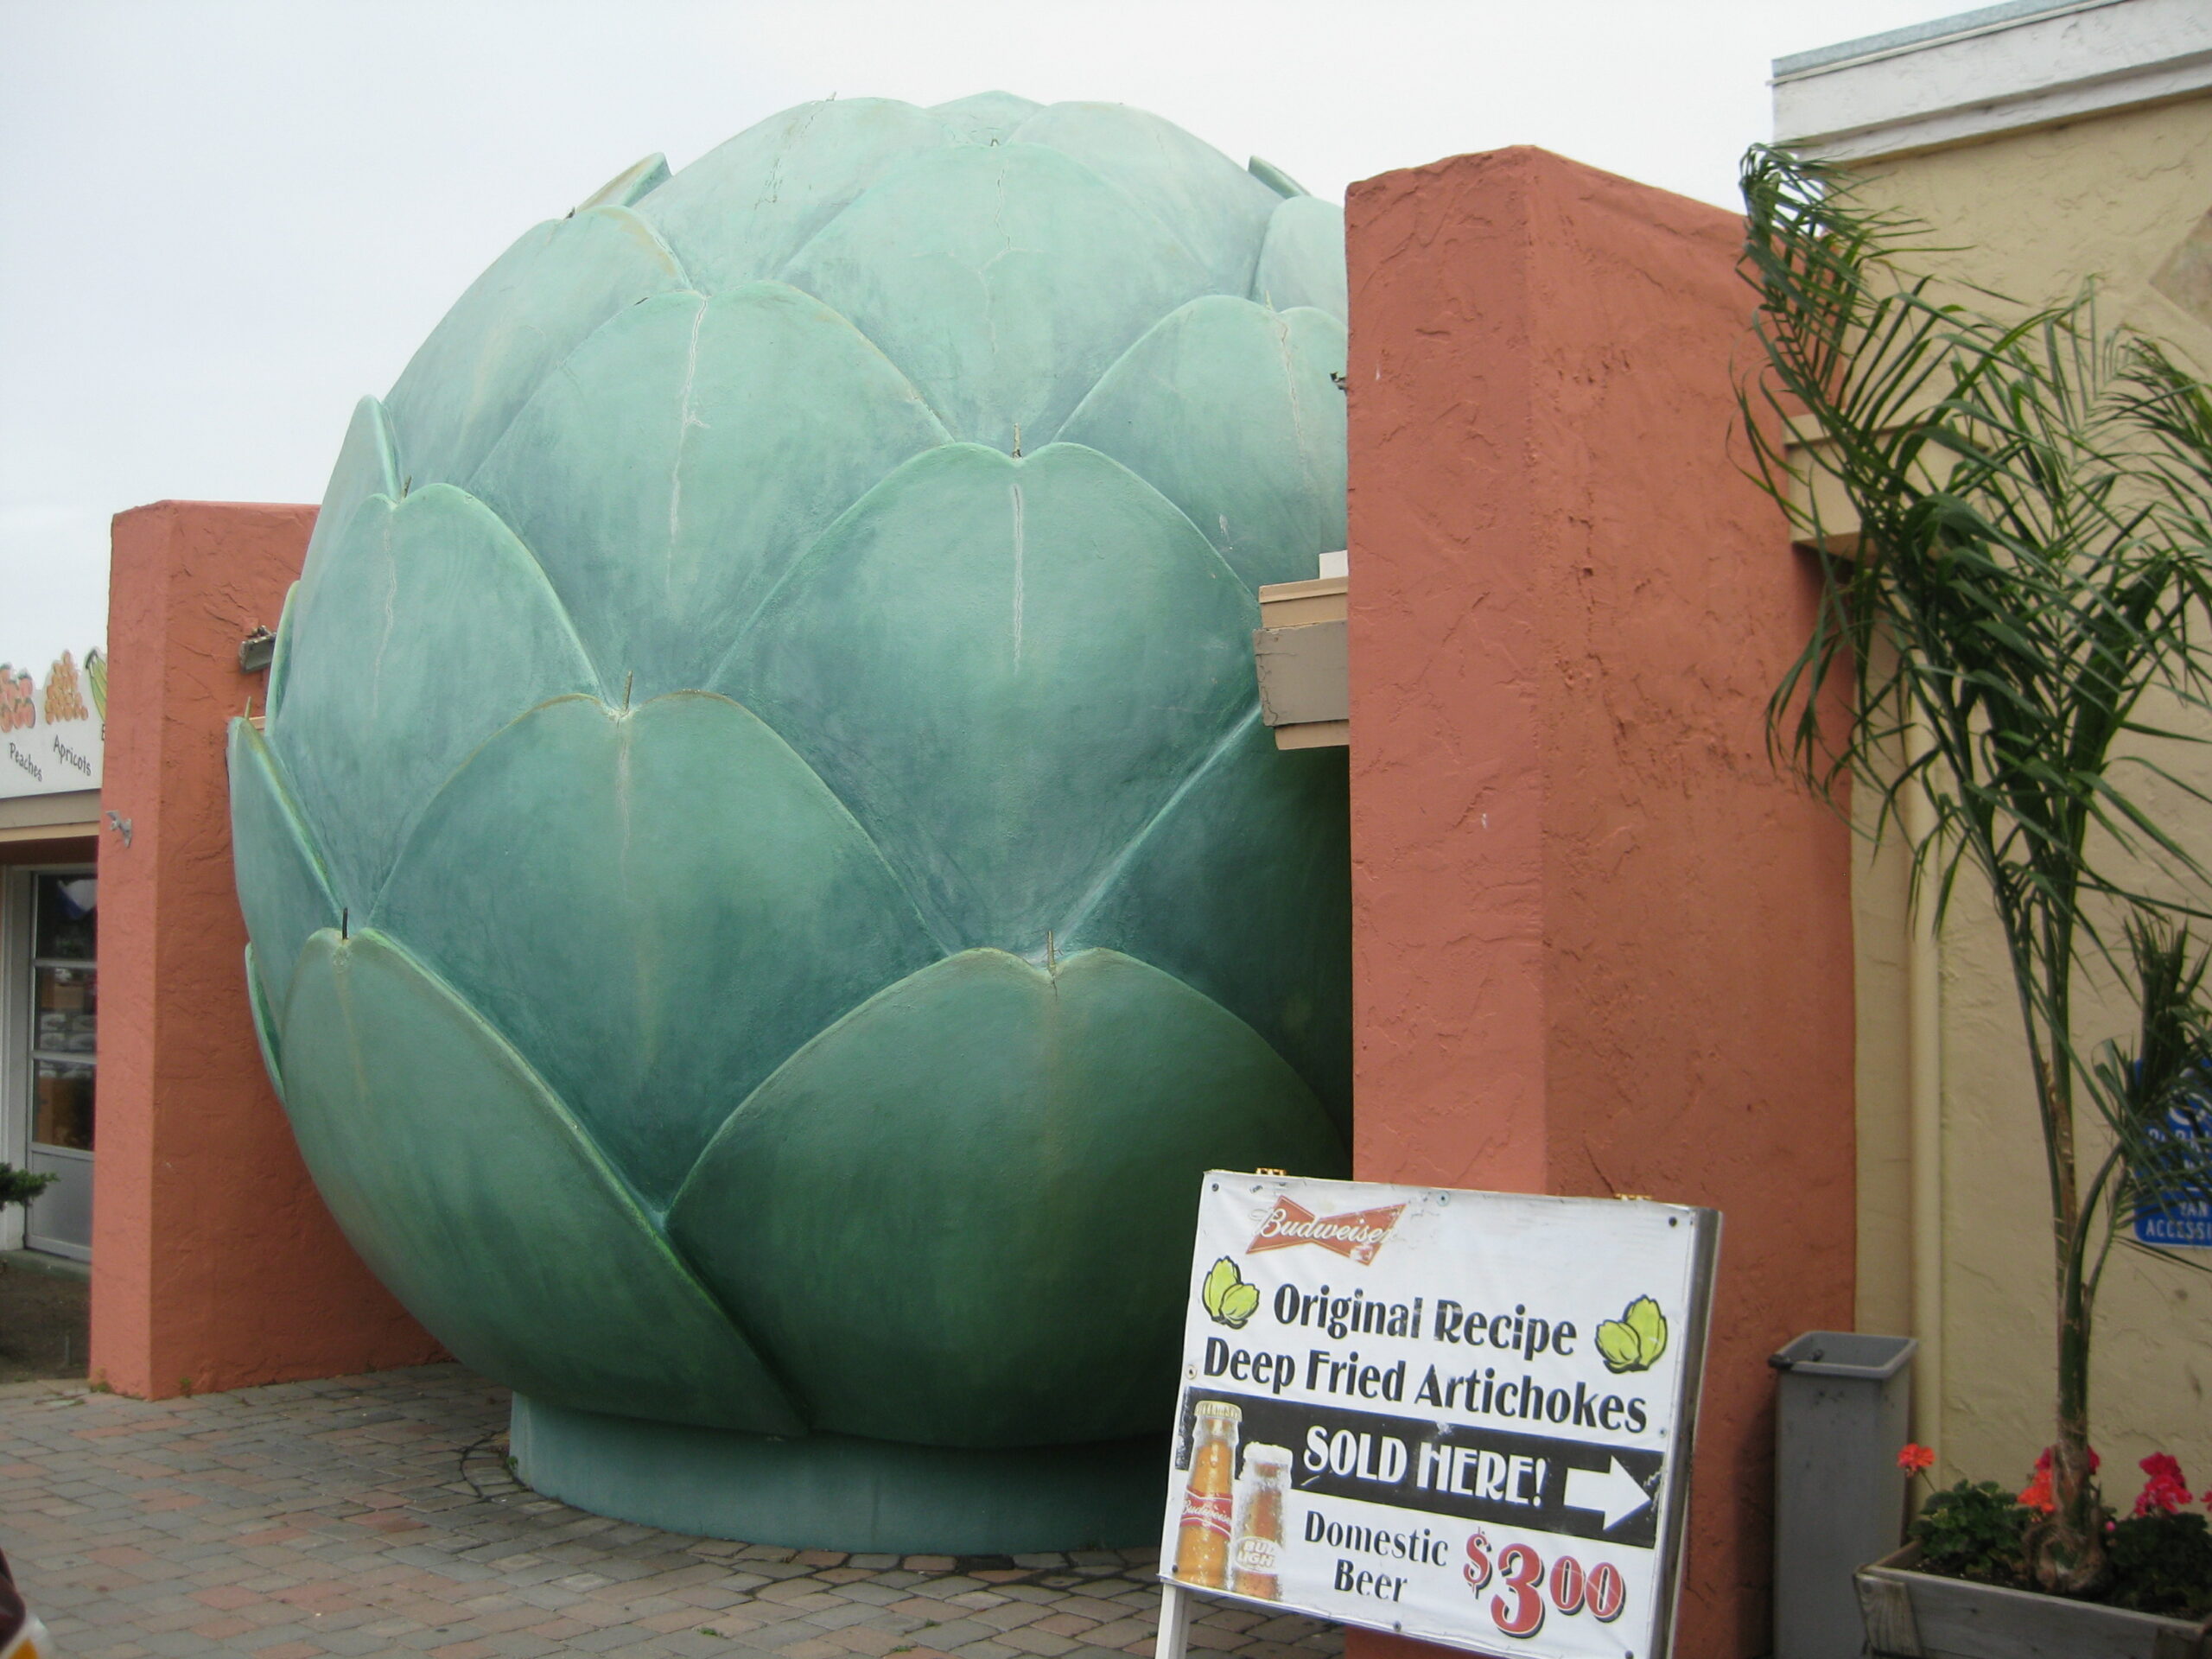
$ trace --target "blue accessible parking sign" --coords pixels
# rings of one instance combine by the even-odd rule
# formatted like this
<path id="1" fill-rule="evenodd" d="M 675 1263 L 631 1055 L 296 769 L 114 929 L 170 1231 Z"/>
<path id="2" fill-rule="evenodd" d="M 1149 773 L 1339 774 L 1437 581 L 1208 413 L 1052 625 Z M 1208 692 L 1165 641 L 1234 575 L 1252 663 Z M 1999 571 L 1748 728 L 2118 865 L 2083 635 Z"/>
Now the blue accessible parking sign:
<path id="1" fill-rule="evenodd" d="M 2139 1204 L 2133 1220 L 2137 1242 L 2161 1249 L 2183 1248 L 2212 1249 L 2212 1193 L 2201 1173 L 2212 1165 L 2212 1097 L 2198 1096 L 2170 1109 L 2164 1128 L 2152 1138 L 2171 1154 L 2157 1160 L 2169 1170 L 2194 1172 L 2196 1178 L 2181 1179 L 2182 1191 Z M 2174 1184 L 2158 1179 L 2161 1171 L 2139 1171 L 2139 1179 L 2150 1189 Z"/>

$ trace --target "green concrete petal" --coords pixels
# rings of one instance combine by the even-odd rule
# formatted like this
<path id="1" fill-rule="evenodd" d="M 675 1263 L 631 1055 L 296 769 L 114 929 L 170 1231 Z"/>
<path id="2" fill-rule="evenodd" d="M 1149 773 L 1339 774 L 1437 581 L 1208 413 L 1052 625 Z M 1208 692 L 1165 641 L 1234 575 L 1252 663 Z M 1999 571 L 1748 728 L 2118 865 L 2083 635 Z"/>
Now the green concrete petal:
<path id="1" fill-rule="evenodd" d="M 652 1202 L 664 1203 L 715 1130 L 776 1065 L 852 1007 L 941 955 L 873 846 L 802 760 L 749 712 L 721 697 L 686 692 L 618 715 L 590 698 L 558 699 L 519 719 L 478 751 L 423 814 L 377 906 L 373 925 L 400 938 L 521 1052 Z"/>
<path id="2" fill-rule="evenodd" d="M 355 516 L 370 500 L 381 498 L 386 506 L 404 495 L 395 441 L 385 407 L 374 397 L 364 397 L 357 404 L 320 506 L 302 566 L 309 570 L 328 563 L 334 547 L 343 540 Z M 289 677 L 294 606 L 301 584 L 296 581 L 288 589 L 268 679 L 266 712 L 273 715 L 281 702 Z"/>
<path id="3" fill-rule="evenodd" d="M 770 1079 L 715 1138 L 670 1213 L 671 1236 L 772 1353 L 821 1428 L 887 1440 L 977 1446 L 1040 1446 L 1147 1432 L 1172 1409 L 1182 1298 L 1202 1171 L 1271 1166 L 1325 1175 L 1346 1167 L 1340 1141 L 1308 1090 L 1264 1042 L 1214 1003 L 1157 969 L 1105 950 L 1064 959 L 1054 975 L 995 950 L 954 957 L 884 992 L 803 1051 Z"/>
<path id="4" fill-rule="evenodd" d="M 1274 210 L 1249 290 L 1253 300 L 1281 311 L 1307 306 L 1325 311 L 1341 323 L 1348 321 L 1348 291 L 1344 262 L 1343 210 L 1334 204 L 1308 194 L 1287 199 Z"/>
<path id="5" fill-rule="evenodd" d="M 1335 319 L 1312 308 L 1278 314 L 1236 297 L 1211 296 L 1193 302 L 1160 321 L 1112 368 L 1061 429 L 1059 437 L 1093 448 L 1125 464 L 1181 508 L 1249 586 L 1312 578 L 1317 554 L 1345 546 L 1345 395 L 1329 377 L 1344 369 L 1345 329 Z"/>
<path id="6" fill-rule="evenodd" d="M 1346 750 L 1341 747 L 1281 752 L 1255 714 L 1193 776 L 1058 935 L 1071 950 L 1106 946 L 1150 963 L 1213 999 L 1258 1032 L 1297 1070 L 1349 1138 L 1351 1105 L 1350 861 Z"/>
<path id="7" fill-rule="evenodd" d="M 1287 198 L 1311 194 L 1283 169 L 1259 156 L 1254 156 L 1248 160 L 1248 171 L 1281 197 Z"/>
<path id="8" fill-rule="evenodd" d="M 1021 124 L 1044 107 L 1033 101 L 1005 92 L 988 92 L 931 106 L 929 112 L 950 128 L 962 142 L 986 145 L 1002 143 L 1010 138 Z"/>
<path id="9" fill-rule="evenodd" d="M 1042 954 L 1046 931 L 1154 813 L 1182 774 L 1250 704 L 1255 693 L 1249 639 L 1257 609 L 1250 594 L 1174 506 L 1124 468 L 1088 448 L 1057 444 L 1020 462 L 975 445 L 929 450 L 888 479 L 826 534 L 768 603 L 718 679 L 791 742 L 869 832 L 942 941 Z"/>
<path id="10" fill-rule="evenodd" d="M 1173 123 L 1129 105 L 1096 102 L 1068 102 L 1049 105 L 1020 126 L 1015 142 L 1046 145 L 1084 164 L 1165 225 L 1200 260 L 1211 291 L 1243 295 L 1250 284 L 1255 259 L 1270 217 L 1281 200 L 1275 192 L 1225 155 Z"/>
<path id="11" fill-rule="evenodd" d="M 776 1433 L 804 1432 L 789 1400 L 748 1343 L 665 1243 L 563 1106 L 515 1052 L 450 990 L 380 933 L 356 931 L 348 942 L 325 930 L 304 950 L 283 1026 L 289 1110 L 307 1166 L 344 1232 L 373 1272 L 460 1361 L 501 1384 L 590 1410 Z"/>
<path id="12" fill-rule="evenodd" d="M 799 105 L 751 127 L 683 168 L 642 207 L 681 257 L 697 285 L 709 294 L 776 275 L 796 251 L 868 188 L 916 156 L 955 143 L 954 133 L 936 117 L 907 103 L 881 99 L 840 99 Z"/>
<path id="13" fill-rule="evenodd" d="M 270 1007 L 251 942 L 243 953 L 249 1004 L 257 1044 L 266 1073 L 281 1102 L 284 1093 L 276 1021 Z"/>
<path id="14" fill-rule="evenodd" d="M 948 441 L 944 430 L 901 374 L 842 317 L 813 299 L 780 283 L 748 284 L 708 301 L 693 293 L 662 296 L 632 308 L 581 346 L 521 413 L 469 485 L 531 549 L 563 599 L 610 690 L 630 685 L 632 702 L 702 684 L 742 624 L 804 548 L 857 498 L 914 453 Z"/>
<path id="15" fill-rule="evenodd" d="M 579 205 L 579 211 L 601 207 L 631 207 L 669 181 L 671 175 L 664 156 L 656 151 L 621 172 Z"/>
<path id="16" fill-rule="evenodd" d="M 1211 287 L 1204 270 L 1161 222 L 1078 162 L 1041 145 L 1017 143 L 946 149 L 915 159 L 859 199 L 796 254 L 781 276 L 842 312 L 908 376 L 956 436 L 1010 451 L 1018 426 L 1034 451 L 1126 347 L 1159 317 Z"/>
<path id="17" fill-rule="evenodd" d="M 461 483 L 471 474 L 540 382 L 597 327 L 640 299 L 689 285 L 683 270 L 645 220 L 624 207 L 589 207 L 534 227 L 511 247 L 467 290 L 409 363 L 386 400 L 403 457 L 403 480 L 416 491 L 433 482 Z"/>
<path id="18" fill-rule="evenodd" d="M 417 490 L 398 506 L 373 497 L 354 514 L 340 539 L 318 550 L 303 575 L 289 638 L 284 700 L 269 723 L 270 745 L 283 760 L 306 818 L 314 824 L 339 901 L 364 916 L 410 817 L 471 751 L 519 712 L 559 694 L 600 689 L 557 599 L 528 552 L 483 504 L 448 485 Z"/>
<path id="19" fill-rule="evenodd" d="M 317 540 L 330 538 L 342 532 L 353 512 L 367 499 L 378 495 L 397 501 L 404 493 L 396 439 L 385 408 L 374 397 L 364 397 L 357 404 L 321 504 L 310 546 Z"/>
<path id="20" fill-rule="evenodd" d="M 282 699 L 288 678 L 292 618 L 300 584 L 296 581 L 288 585 L 280 613 L 267 681 L 264 712 L 264 715 L 273 715 Z"/>
<path id="21" fill-rule="evenodd" d="M 276 756 L 249 721 L 232 719 L 227 737 L 232 857 L 237 889 L 249 934 L 266 975 L 262 988 L 279 1007 L 289 989 L 298 955 L 310 935 L 340 923 L 340 905 L 332 890 L 313 836 L 302 820 Z"/>

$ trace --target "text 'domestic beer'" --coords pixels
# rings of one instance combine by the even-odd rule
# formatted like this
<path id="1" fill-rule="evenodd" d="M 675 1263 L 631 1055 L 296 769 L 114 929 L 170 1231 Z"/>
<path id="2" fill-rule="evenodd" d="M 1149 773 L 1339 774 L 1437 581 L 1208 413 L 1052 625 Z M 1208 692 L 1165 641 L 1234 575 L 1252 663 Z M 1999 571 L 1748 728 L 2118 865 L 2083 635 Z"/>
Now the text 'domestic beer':
<path id="1" fill-rule="evenodd" d="M 1198 1587 L 1226 1588 L 1232 1523 L 1233 1491 L 1241 1410 L 1236 1404 L 1203 1400 L 1193 1408 L 1192 1445 L 1189 1478 L 1178 1537 L 1174 1573 L 1179 1580 Z"/>

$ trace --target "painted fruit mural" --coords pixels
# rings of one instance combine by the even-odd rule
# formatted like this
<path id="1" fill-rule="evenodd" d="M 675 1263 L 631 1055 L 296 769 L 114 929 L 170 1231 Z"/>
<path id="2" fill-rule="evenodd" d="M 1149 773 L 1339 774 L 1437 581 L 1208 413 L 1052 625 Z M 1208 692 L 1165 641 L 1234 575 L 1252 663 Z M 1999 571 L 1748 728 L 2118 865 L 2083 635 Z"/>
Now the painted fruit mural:
<path id="1" fill-rule="evenodd" d="M 1339 210 L 1134 109 L 986 95 L 928 110 L 885 99 L 825 101 L 772 118 L 674 175 L 655 156 L 515 244 L 461 296 L 382 401 L 364 399 L 346 435 L 271 666 L 265 729 L 238 721 L 229 737 L 237 871 L 264 1054 L 320 1191 L 369 1265 L 459 1359 L 528 1396 L 582 1411 L 786 1437 L 814 1432 L 949 1448 L 1110 1440 L 1166 1426 L 1198 1173 L 1208 1166 L 1343 1172 L 1349 1097 L 1348 876 L 1343 751 L 1278 753 L 1257 715 L 1250 642 L 1258 583 L 1305 577 L 1344 539 L 1344 279 Z"/>

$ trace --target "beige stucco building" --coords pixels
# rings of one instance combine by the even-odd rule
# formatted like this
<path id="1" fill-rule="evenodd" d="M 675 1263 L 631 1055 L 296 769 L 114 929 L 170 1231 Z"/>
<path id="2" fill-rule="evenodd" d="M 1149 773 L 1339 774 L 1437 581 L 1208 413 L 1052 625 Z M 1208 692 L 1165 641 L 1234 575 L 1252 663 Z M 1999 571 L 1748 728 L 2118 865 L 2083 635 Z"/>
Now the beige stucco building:
<path id="1" fill-rule="evenodd" d="M 1928 221 L 1950 251 L 1927 264 L 2031 305 L 2097 283 L 2101 318 L 2160 336 L 2200 373 L 2212 375 L 2212 7 L 2201 0 L 2078 0 L 2002 6 L 1778 61 L 1775 81 L 1777 141 L 1861 167 L 1876 197 Z M 2035 1452 L 2051 1438 L 2054 1329 L 2046 1176 L 2012 984 L 1986 902 L 1966 883 L 1939 939 L 1909 919 L 1901 860 L 1862 849 L 1855 873 L 1859 1051 L 1858 1320 L 1862 1330 L 1911 1332 L 1923 1341 L 1916 1390 L 1916 1436 L 1938 1446 L 1941 1478 L 2024 1478 Z M 2212 1480 L 2212 1278 L 2125 1249 L 2116 1252 L 2098 1307 L 2093 1435 L 2106 1460 L 2107 1497 L 2125 1506 L 2136 1487 L 2135 1462 L 2153 1449 L 2173 1452 L 2191 1478 Z M 2212 867 L 2212 808 L 2171 795 L 2161 803 Z M 2092 1013 L 2093 1038 L 2126 1034 L 2128 1010 L 2113 998 Z M 2212 748 L 2179 756 L 2177 770 L 2212 791 Z M 2182 1251 L 2212 1266 L 2212 1249 Z"/>

